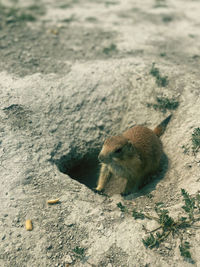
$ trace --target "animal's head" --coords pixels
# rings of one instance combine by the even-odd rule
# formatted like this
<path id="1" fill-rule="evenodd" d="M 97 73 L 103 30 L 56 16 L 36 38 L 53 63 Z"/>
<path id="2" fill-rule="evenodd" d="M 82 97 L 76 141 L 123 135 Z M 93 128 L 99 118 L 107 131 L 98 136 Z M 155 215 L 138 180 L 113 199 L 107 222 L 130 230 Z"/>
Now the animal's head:
<path id="1" fill-rule="evenodd" d="M 133 145 L 129 140 L 122 136 L 114 136 L 107 139 L 106 140 L 98 157 L 100 161 L 101 162 L 107 164 L 115 163 L 119 163 L 129 158 L 134 156 L 135 153 L 136 155 L 136 150 Z"/>

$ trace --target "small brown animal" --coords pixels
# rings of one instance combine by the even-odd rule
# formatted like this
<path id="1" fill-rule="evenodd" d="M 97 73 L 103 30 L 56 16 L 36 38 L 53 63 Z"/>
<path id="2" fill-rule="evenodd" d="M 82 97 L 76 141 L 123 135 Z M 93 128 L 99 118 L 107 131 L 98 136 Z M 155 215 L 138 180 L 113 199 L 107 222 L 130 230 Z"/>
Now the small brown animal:
<path id="1" fill-rule="evenodd" d="M 98 157 L 101 163 L 101 168 L 97 186 L 96 191 L 100 192 L 104 190 L 106 185 L 110 178 L 121 178 L 126 179 L 126 187 L 122 193 L 127 194 L 138 189 L 139 186 L 144 183 L 145 179 L 149 175 L 154 173 L 157 171 L 160 164 L 161 157 L 163 153 L 162 144 L 159 138 L 163 133 L 171 117 L 171 114 L 157 126 L 153 131 L 143 126 L 135 126 L 131 128 L 126 131 L 121 135 L 117 136 L 113 136 L 105 140 L 104 144 L 100 153 Z"/>

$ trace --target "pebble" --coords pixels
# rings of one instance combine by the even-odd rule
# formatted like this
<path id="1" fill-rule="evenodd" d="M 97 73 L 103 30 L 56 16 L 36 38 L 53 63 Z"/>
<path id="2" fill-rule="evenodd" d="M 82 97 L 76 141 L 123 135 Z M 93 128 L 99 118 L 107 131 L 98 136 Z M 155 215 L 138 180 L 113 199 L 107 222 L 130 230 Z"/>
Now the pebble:
<path id="1" fill-rule="evenodd" d="M 49 252 L 45 255 L 47 255 L 47 258 L 51 258 L 52 256 L 53 255 Z"/>
<path id="2" fill-rule="evenodd" d="M 72 262 L 73 264 L 73 260 L 71 256 L 69 255 L 68 254 L 65 258 L 65 263 L 71 264 Z"/>
<path id="3" fill-rule="evenodd" d="M 169 249 L 170 251 L 172 248 L 172 247 L 170 243 L 165 243 L 165 248 Z"/>
<path id="4" fill-rule="evenodd" d="M 101 224 L 98 228 L 98 230 L 103 230 L 104 228 L 103 224 Z"/>

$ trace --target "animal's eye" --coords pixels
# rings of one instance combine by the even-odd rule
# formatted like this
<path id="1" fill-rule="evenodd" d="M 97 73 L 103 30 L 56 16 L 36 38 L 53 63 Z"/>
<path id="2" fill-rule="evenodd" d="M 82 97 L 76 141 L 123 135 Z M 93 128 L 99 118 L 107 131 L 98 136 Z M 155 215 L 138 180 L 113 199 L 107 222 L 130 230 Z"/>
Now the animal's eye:
<path id="1" fill-rule="evenodd" d="M 114 153 L 118 153 L 117 154 L 121 152 L 122 150 L 122 148 L 117 148 L 119 149 L 116 149 Z"/>

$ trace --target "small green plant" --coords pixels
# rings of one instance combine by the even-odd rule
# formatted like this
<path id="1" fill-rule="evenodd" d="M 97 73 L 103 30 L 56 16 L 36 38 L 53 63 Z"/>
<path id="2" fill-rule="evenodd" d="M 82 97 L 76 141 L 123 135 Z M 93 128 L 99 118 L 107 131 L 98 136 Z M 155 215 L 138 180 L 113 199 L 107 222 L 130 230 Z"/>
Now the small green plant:
<path id="1" fill-rule="evenodd" d="M 157 101 L 160 105 L 169 110 L 173 110 L 177 108 L 179 104 L 178 101 L 177 102 L 174 98 L 170 99 L 163 97 L 157 97 Z"/>
<path id="2" fill-rule="evenodd" d="M 2 6 L 1 5 L 2 11 L 1 11 L 2 13 L 3 11 L 7 18 L 10 18 L 9 22 L 10 20 L 11 22 L 11 18 L 13 22 L 20 21 L 35 21 L 35 16 L 23 9 L 15 8 L 13 7 L 9 8 Z"/>
<path id="3" fill-rule="evenodd" d="M 167 54 L 163 52 L 161 53 L 160 54 L 161 57 L 165 57 L 166 55 Z"/>
<path id="4" fill-rule="evenodd" d="M 174 98 L 168 99 L 170 98 L 164 97 L 156 97 L 156 99 L 157 103 L 147 103 L 147 107 L 152 107 L 156 110 L 160 110 L 161 112 L 166 113 L 167 110 L 174 110 L 179 106 L 179 102 Z"/>
<path id="5" fill-rule="evenodd" d="M 190 153 L 189 152 L 189 147 L 184 145 L 183 144 L 181 148 L 183 149 L 183 153 L 186 154 Z"/>
<path id="6" fill-rule="evenodd" d="M 45 14 L 45 10 L 44 10 L 43 6 L 33 5 L 30 6 L 25 8 L 20 8 L 15 5 L 11 7 L 3 6 L 5 5 L 0 4 L 0 13 L 1 17 L 5 19 L 7 23 L 11 23 L 29 21 L 35 21 L 37 15 L 41 15 Z"/>
<path id="7" fill-rule="evenodd" d="M 189 262 L 194 263 L 194 261 L 192 259 L 190 251 L 189 252 L 190 247 L 190 243 L 186 241 L 183 243 L 181 243 L 181 245 L 179 247 L 180 252 L 182 257 L 183 257 L 187 260 L 189 260 Z"/>
<path id="8" fill-rule="evenodd" d="M 76 20 L 75 16 L 73 15 L 72 15 L 68 18 L 66 18 L 62 20 L 62 22 L 69 23 L 70 23 Z"/>
<path id="9" fill-rule="evenodd" d="M 166 16 L 168 15 L 164 16 L 163 15 L 162 21 L 163 19 L 163 22 L 167 23 L 172 21 L 174 19 L 170 16 Z"/>
<path id="10" fill-rule="evenodd" d="M 133 209 L 132 216 L 136 219 L 144 219 L 145 217 L 145 215 L 141 212 L 137 212 L 136 209 Z"/>
<path id="11" fill-rule="evenodd" d="M 196 201 L 197 199 L 196 203 L 196 206 L 200 214 L 200 192 L 198 192 L 196 196 Z"/>
<path id="12" fill-rule="evenodd" d="M 159 70 L 156 66 L 155 68 L 155 63 L 152 63 L 152 68 L 151 66 L 150 74 L 155 77 L 159 76 L 160 74 L 159 75 Z"/>
<path id="13" fill-rule="evenodd" d="M 79 259 L 83 264 L 87 263 L 88 265 L 93 266 L 93 264 L 88 261 L 88 259 L 89 257 L 85 255 L 85 248 L 82 248 L 78 246 L 76 246 L 73 250 L 73 251 L 75 255 L 73 255 L 77 258 L 75 259 Z"/>
<path id="14" fill-rule="evenodd" d="M 183 198 L 184 204 L 182 207 L 186 214 L 186 216 L 182 216 L 177 219 L 172 218 L 169 214 L 169 211 L 163 207 L 164 203 L 160 202 L 155 204 L 155 208 L 154 209 L 156 213 L 155 217 L 143 212 L 139 212 L 134 208 L 132 212 L 132 216 L 136 219 L 144 219 L 146 218 L 151 220 L 155 220 L 159 226 L 151 231 L 149 231 L 144 227 L 145 231 L 150 234 L 146 238 L 142 239 L 144 246 L 151 249 L 159 246 L 161 242 L 163 242 L 167 239 L 170 234 L 174 237 L 176 235 L 182 240 L 182 234 L 184 233 L 184 229 L 191 227 L 198 228 L 199 226 L 193 223 L 200 221 L 200 193 L 198 192 L 195 197 L 191 197 L 186 191 L 185 189 L 181 189 L 181 193 Z M 194 263 L 189 250 L 190 246 L 188 242 L 181 243 L 179 247 L 181 255 L 184 259 L 188 260 L 192 263 Z M 121 205 L 117 205 L 120 209 Z"/>
<path id="15" fill-rule="evenodd" d="M 16 21 L 35 21 L 36 19 L 34 15 L 23 12 L 18 14 L 17 15 L 15 18 Z"/>
<path id="16" fill-rule="evenodd" d="M 118 204 L 117 202 L 117 207 L 122 211 L 120 212 L 125 212 L 127 210 L 125 206 L 120 202 Z"/>
<path id="17" fill-rule="evenodd" d="M 59 7 L 59 8 L 64 9 L 70 8 L 71 5 L 67 3 L 65 4 L 61 4 Z"/>
<path id="18" fill-rule="evenodd" d="M 169 215 L 169 211 L 165 209 L 161 208 L 157 206 L 156 205 L 155 210 L 158 216 L 158 221 L 161 226 L 165 232 L 166 231 L 167 231 L 172 228 L 175 223 L 173 219 Z"/>
<path id="19" fill-rule="evenodd" d="M 86 20 L 90 22 L 97 22 L 97 18 L 95 17 L 89 16 L 91 17 L 87 17 Z"/>
<path id="20" fill-rule="evenodd" d="M 117 46 L 115 44 L 112 44 L 108 47 L 106 47 L 103 49 L 103 53 L 107 54 L 107 55 L 111 53 L 112 52 L 116 52 L 117 50 Z"/>
<path id="21" fill-rule="evenodd" d="M 200 128 L 198 127 L 199 128 L 195 128 L 192 134 L 192 145 L 193 145 L 192 149 L 194 153 L 198 152 L 198 151 L 200 147 Z"/>
<path id="22" fill-rule="evenodd" d="M 166 87 L 168 84 L 169 83 L 168 78 L 167 76 L 161 76 L 159 69 L 156 66 L 155 68 L 155 63 L 152 63 L 152 68 L 151 66 L 150 74 L 156 78 L 156 84 L 161 87 Z"/>
<path id="23" fill-rule="evenodd" d="M 105 4 L 107 6 L 113 5 L 117 5 L 119 3 L 115 1 L 106 1 Z"/>
<path id="24" fill-rule="evenodd" d="M 195 128 L 193 131 L 191 139 L 192 143 L 192 146 L 187 145 L 189 144 L 186 145 L 182 145 L 183 153 L 186 154 L 190 154 L 188 153 L 192 151 L 193 155 L 194 155 L 199 151 L 200 145 L 200 128 L 198 127 L 199 128 Z"/>
<path id="25" fill-rule="evenodd" d="M 84 257 L 85 253 L 85 248 L 83 248 L 76 246 L 73 250 L 73 251 L 76 255 L 77 257 L 82 258 Z"/>
<path id="26" fill-rule="evenodd" d="M 186 211 L 184 212 L 187 212 L 189 216 L 190 221 L 191 220 L 194 221 L 194 210 L 196 207 L 195 203 L 195 199 L 193 196 L 193 198 L 183 189 L 181 189 L 181 193 L 184 199 L 185 205 L 181 207 Z M 197 200 L 198 202 L 198 199 Z"/>
<path id="27" fill-rule="evenodd" d="M 166 3 L 165 0 L 155 0 L 155 4 L 154 7 L 157 8 L 162 7 L 166 7 Z"/>
<path id="28" fill-rule="evenodd" d="M 158 247 L 159 243 L 157 239 L 156 239 L 152 233 L 145 239 L 142 239 L 142 241 L 146 248 L 150 248 L 150 249 L 154 247 Z"/>

